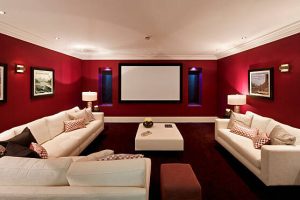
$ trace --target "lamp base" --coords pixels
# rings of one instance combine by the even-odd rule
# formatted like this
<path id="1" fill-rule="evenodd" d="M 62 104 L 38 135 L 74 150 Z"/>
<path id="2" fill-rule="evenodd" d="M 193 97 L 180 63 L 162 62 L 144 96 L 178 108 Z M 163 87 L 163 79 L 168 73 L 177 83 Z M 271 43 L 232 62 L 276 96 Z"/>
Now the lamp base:
<path id="1" fill-rule="evenodd" d="M 91 108 L 92 110 L 92 103 L 93 102 L 89 101 L 87 103 L 87 108 Z"/>
<path id="2" fill-rule="evenodd" d="M 234 108 L 234 112 L 236 113 L 240 113 L 240 106 L 239 105 L 235 105 Z"/>

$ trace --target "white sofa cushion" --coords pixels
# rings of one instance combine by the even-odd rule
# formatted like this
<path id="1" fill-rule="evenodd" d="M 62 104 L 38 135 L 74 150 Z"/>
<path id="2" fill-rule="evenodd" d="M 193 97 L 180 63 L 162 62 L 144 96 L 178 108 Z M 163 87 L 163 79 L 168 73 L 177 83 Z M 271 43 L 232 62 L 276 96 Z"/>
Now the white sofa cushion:
<path id="1" fill-rule="evenodd" d="M 226 128 L 231 129 L 233 127 L 234 123 L 236 123 L 250 128 L 252 120 L 253 117 L 248 115 L 232 112 L 231 117 L 230 115 L 230 120 L 228 124 L 228 127 Z"/>
<path id="2" fill-rule="evenodd" d="M 69 120 L 68 115 L 63 111 L 51 116 L 46 117 L 47 124 L 49 129 L 49 132 L 51 136 L 51 138 L 53 138 L 62 133 L 63 131 L 64 133 L 64 121 L 65 121 Z"/>
<path id="3" fill-rule="evenodd" d="M 0 185 L 25 186 L 25 185 L 30 186 L 57 186 L 68 185 L 68 182 L 66 178 L 66 173 L 70 166 L 72 162 L 72 158 L 45 159 L 25 158 L 13 157 L 5 156 L 0 159 Z"/>
<path id="4" fill-rule="evenodd" d="M 80 138 L 70 137 L 70 134 L 73 132 L 69 132 L 65 133 L 65 132 L 50 140 L 41 145 L 46 149 L 49 157 L 58 157 L 69 156 L 75 149 L 79 148 L 80 143 L 82 142 Z"/>
<path id="5" fill-rule="evenodd" d="M 37 143 L 42 144 L 47 141 L 51 140 L 51 135 L 50 135 L 46 120 L 44 119 L 46 118 L 43 118 L 36 120 L 27 124 L 27 126 L 30 130 L 35 139 L 36 139 Z"/>
<path id="6" fill-rule="evenodd" d="M 10 139 L 14 137 L 16 134 L 13 128 L 11 129 L 10 129 L 1 133 L 0 136 L 0 141 L 5 141 Z"/>
<path id="7" fill-rule="evenodd" d="M 263 117 L 252 112 L 248 111 L 247 110 L 246 115 L 253 116 L 252 122 L 251 124 L 251 128 L 257 128 L 259 131 L 259 133 L 266 133 L 267 127 L 271 121 L 272 119 L 265 117 Z"/>
<path id="8" fill-rule="evenodd" d="M 145 188 L 133 187 L 86 187 L 54 186 L 50 186 L 46 187 L 42 186 L 37 186 L 33 187 L 27 186 L 0 186 L 0 200 L 146 200 L 148 196 L 147 190 Z"/>
<path id="9" fill-rule="evenodd" d="M 144 159 L 136 159 L 134 160 L 127 160 L 105 161 L 101 161 L 79 162 L 73 162 L 70 167 L 67 173 L 67 178 L 69 182 L 70 186 L 93 186 L 116 187 L 120 186 L 127 187 L 125 186 L 136 187 L 145 187 L 146 179 L 145 181 L 146 171 L 146 165 Z"/>
<path id="10" fill-rule="evenodd" d="M 255 149 L 253 145 L 253 141 L 250 139 L 243 136 L 238 135 L 230 132 L 229 129 L 219 129 L 219 131 L 218 135 L 229 144 L 237 151 L 256 167 L 259 168 L 261 167 L 261 150 L 259 149 Z"/>

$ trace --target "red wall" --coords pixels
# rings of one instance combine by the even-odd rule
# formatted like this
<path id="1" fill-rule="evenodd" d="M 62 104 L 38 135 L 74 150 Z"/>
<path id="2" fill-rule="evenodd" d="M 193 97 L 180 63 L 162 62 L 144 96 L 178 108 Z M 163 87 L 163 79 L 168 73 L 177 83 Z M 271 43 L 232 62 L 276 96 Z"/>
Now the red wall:
<path id="1" fill-rule="evenodd" d="M 80 94 L 81 90 L 81 60 L 44 48 L 1 34 L 0 35 L 0 63 L 8 64 L 8 78 L 7 103 L 0 103 L 0 132 L 15 126 L 28 122 L 46 115 L 49 115 L 68 108 L 81 104 L 81 98 Z M 35 66 L 51 68 L 55 70 L 55 95 L 50 97 L 43 97 L 32 99 L 30 96 L 30 66 Z M 27 71 L 23 74 L 17 74 L 14 72 L 15 64 L 20 64 L 25 65 Z"/>
<path id="2" fill-rule="evenodd" d="M 108 66 L 112 69 L 113 81 L 113 102 L 112 106 L 100 106 L 100 109 L 105 112 L 105 116 L 216 116 L 217 112 L 216 102 L 217 100 L 217 61 L 145 61 L 129 61 L 107 60 L 103 60 L 99 61 L 83 61 L 82 74 L 83 74 L 82 83 L 83 90 L 89 91 L 98 91 L 98 72 L 99 68 L 103 69 Z M 182 103 L 174 104 L 146 104 L 142 103 L 138 104 L 127 103 L 118 103 L 118 67 L 119 63 L 181 63 L 183 67 L 183 99 Z M 202 106 L 188 106 L 188 68 L 195 67 L 202 67 L 203 83 L 202 102 Z"/>
<path id="3" fill-rule="evenodd" d="M 248 69 L 275 67 L 274 68 L 274 100 L 270 100 L 259 98 L 254 98 L 247 95 L 247 105 L 241 107 L 243 113 L 247 110 L 249 110 L 275 119 L 281 122 L 300 128 L 300 108 L 299 104 L 300 100 L 300 95 L 299 91 L 300 87 L 300 34 L 297 34 L 250 50 L 218 60 L 218 87 L 219 85 L 218 95 L 219 104 L 218 111 L 219 115 L 222 116 L 227 105 L 227 95 L 239 93 L 248 94 Z M 285 63 L 290 64 L 292 70 L 288 73 L 283 73 L 279 72 L 278 67 Z"/>

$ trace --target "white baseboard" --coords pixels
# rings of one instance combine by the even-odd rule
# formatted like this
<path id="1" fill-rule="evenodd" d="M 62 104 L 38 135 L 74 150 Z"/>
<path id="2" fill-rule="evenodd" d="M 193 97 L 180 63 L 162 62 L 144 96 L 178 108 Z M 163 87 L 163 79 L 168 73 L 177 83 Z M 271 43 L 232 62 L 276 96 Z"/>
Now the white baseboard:
<path id="1" fill-rule="evenodd" d="M 182 117 L 179 116 L 175 117 L 151 117 L 154 123 L 155 122 L 163 122 L 172 123 L 170 122 L 179 123 L 214 123 L 216 118 L 218 118 L 216 116 L 200 117 Z M 115 117 L 104 117 L 104 121 L 108 123 L 142 123 L 145 117 L 125 117 L 117 116 Z"/>

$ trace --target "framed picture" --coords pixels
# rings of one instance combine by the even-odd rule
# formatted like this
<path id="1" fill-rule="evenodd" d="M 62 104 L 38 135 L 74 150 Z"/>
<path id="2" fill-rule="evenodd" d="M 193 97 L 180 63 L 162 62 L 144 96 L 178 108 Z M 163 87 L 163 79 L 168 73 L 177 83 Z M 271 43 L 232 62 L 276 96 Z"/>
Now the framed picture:
<path id="1" fill-rule="evenodd" d="M 41 68 L 31 67 L 31 96 L 33 97 L 46 96 L 53 95 L 54 93 L 54 83 L 55 79 L 54 74 L 54 70 L 52 69 L 45 69 Z"/>
<path id="2" fill-rule="evenodd" d="M 261 97 L 271 99 L 273 99 L 273 68 L 269 68 L 265 69 L 253 69 L 248 71 L 248 78 L 249 84 L 248 82 L 249 94 L 250 96 Z"/>
<path id="3" fill-rule="evenodd" d="M 7 98 L 7 65 L 5 64 L 0 64 L 0 102 L 6 102 Z"/>

